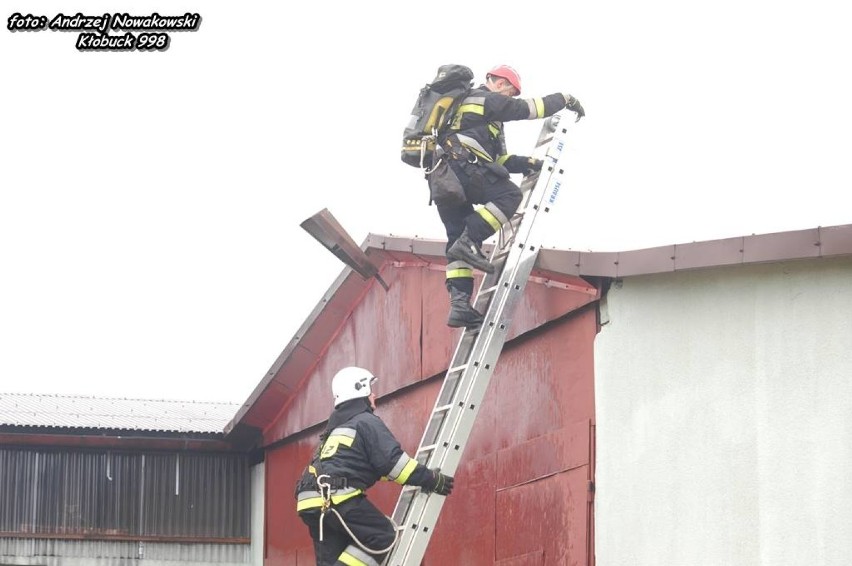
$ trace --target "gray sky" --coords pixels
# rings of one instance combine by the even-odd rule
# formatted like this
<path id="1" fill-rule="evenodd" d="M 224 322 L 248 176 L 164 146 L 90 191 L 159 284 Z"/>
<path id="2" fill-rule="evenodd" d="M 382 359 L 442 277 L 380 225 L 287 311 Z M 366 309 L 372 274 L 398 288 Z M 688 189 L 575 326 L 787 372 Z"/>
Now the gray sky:
<path id="1" fill-rule="evenodd" d="M 708 5 L 670 0 L 595 2 L 490 2 L 476 21 L 455 3 L 430 2 L 430 13 L 446 15 L 440 29 L 411 3 L 322 2 L 298 7 L 285 2 L 133 1 L 132 6 L 89 0 L 4 3 L 4 21 L 14 12 L 46 16 L 129 12 L 133 15 L 200 13 L 202 22 L 197 32 L 172 32 L 168 52 L 82 53 L 75 50 L 76 32 L 0 33 L 3 120 L 0 141 L 0 392 L 64 393 L 101 396 L 244 401 L 342 269 L 342 264 L 299 227 L 301 220 L 327 207 L 360 244 L 368 233 L 445 238 L 421 174 L 399 161 L 399 141 L 416 94 L 441 64 L 455 62 L 473 67 L 480 82 L 489 67 L 506 62 L 520 71 L 526 97 L 566 91 L 581 99 L 588 117 L 572 127 L 566 192 L 562 192 L 542 245 L 596 251 L 610 251 L 850 223 L 852 96 L 849 74 L 851 4 L 840 1 L 721 0 Z M 508 124 L 509 150 L 521 154 L 530 152 L 541 122 Z"/>

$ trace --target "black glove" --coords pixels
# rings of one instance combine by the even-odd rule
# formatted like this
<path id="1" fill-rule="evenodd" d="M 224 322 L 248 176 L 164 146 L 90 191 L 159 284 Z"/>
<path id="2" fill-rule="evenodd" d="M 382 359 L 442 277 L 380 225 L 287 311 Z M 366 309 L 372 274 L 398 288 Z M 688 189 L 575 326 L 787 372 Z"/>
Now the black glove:
<path id="1" fill-rule="evenodd" d="M 436 494 L 445 496 L 450 494 L 452 492 L 454 481 L 453 477 L 442 474 L 438 468 L 434 469 L 430 469 L 431 477 L 427 481 L 425 485 L 421 486 L 423 491 L 436 493 Z"/>
<path id="2" fill-rule="evenodd" d="M 565 108 L 574 112 L 577 114 L 576 122 L 586 115 L 583 108 L 579 101 L 576 98 L 569 94 L 564 94 L 566 102 Z"/>
<path id="3" fill-rule="evenodd" d="M 524 170 L 524 175 L 530 175 L 537 172 L 541 170 L 543 164 L 542 160 L 531 157 L 527 159 L 527 166 L 525 172 Z"/>

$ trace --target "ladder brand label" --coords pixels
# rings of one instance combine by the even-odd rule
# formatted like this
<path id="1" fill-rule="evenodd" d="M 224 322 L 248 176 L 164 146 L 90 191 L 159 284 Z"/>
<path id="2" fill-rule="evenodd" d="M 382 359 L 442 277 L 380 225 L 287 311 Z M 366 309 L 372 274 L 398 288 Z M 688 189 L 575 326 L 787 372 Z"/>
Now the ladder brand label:
<path id="1" fill-rule="evenodd" d="M 554 184 L 551 190 L 548 200 L 548 204 L 553 204 L 557 198 L 561 185 L 561 181 L 557 180 Z"/>

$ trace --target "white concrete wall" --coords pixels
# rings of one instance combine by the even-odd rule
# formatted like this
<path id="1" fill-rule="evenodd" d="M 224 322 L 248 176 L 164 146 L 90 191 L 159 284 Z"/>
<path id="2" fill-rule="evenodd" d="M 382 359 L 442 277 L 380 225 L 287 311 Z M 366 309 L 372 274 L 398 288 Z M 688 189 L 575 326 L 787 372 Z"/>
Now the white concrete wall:
<path id="1" fill-rule="evenodd" d="M 603 307 L 604 322 L 595 347 L 597 444 L 595 524 L 597 566 L 847 566 L 852 564 L 852 259 L 821 259 L 628 278 L 611 289 Z"/>
<path id="2" fill-rule="evenodd" d="M 263 566 L 263 557 L 265 529 L 265 460 L 251 468 L 251 517 L 250 521 L 251 539 L 251 562 L 252 566 Z"/>

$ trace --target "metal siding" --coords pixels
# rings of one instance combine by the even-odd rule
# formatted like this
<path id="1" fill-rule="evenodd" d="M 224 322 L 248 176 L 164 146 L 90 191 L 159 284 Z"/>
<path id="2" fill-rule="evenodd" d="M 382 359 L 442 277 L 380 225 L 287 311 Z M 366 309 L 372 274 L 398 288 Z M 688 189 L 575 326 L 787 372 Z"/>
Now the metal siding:
<path id="1" fill-rule="evenodd" d="M 586 419 L 532 439 L 521 444 L 511 446 L 498 452 L 497 457 L 497 471 L 496 484 L 499 489 L 507 488 L 525 483 L 590 464 L 590 421 Z"/>
<path id="2" fill-rule="evenodd" d="M 265 419 L 264 444 L 271 444 L 325 420 L 330 408 L 329 384 L 333 375 L 343 366 L 358 365 L 368 368 L 380 378 L 380 395 L 398 390 L 446 370 L 461 330 L 448 329 L 446 325 L 449 302 L 445 284 L 445 266 L 424 262 L 394 262 L 394 267 L 381 270 L 390 287 L 387 291 L 377 284 L 362 288 L 363 295 L 340 288 L 337 295 L 326 299 L 328 312 L 320 312 L 315 321 L 290 343 L 265 380 L 265 391 L 241 420 L 247 424 L 263 425 L 256 417 L 263 414 Z M 550 276 L 538 271 L 523 296 L 523 304 L 512 322 L 509 339 L 517 337 L 599 298 L 599 290 L 582 279 L 567 275 Z M 354 303 L 348 316 L 342 317 L 343 298 Z M 294 403 L 293 395 L 298 392 L 299 400 Z"/>
<path id="3" fill-rule="evenodd" d="M 233 539 L 249 538 L 249 470 L 246 456 L 227 454 L 154 454 L 41 451 L 18 449 L 0 449 L 0 476 L 3 490 L 0 494 L 0 532 L 11 534 L 30 534 L 93 538 L 122 536 Z"/>
<path id="4" fill-rule="evenodd" d="M 470 512 L 467 507 L 480 505 L 484 498 L 495 498 L 494 514 L 482 519 L 493 532 L 496 528 L 496 545 L 500 544 L 499 524 L 507 514 L 500 500 L 499 467 L 482 472 L 482 463 L 499 456 L 501 450 L 524 445 L 529 439 L 540 439 L 562 428 L 569 437 L 551 447 L 561 453 L 549 455 L 552 461 L 575 464 L 583 460 L 576 453 L 585 453 L 588 462 L 589 420 L 594 418 L 593 361 L 593 341 L 596 334 L 596 317 L 594 311 L 587 311 L 555 323 L 544 332 L 508 344 L 502 354 L 476 422 L 459 470 L 457 488 L 447 501 L 430 548 L 426 555 L 426 564 L 454 563 L 450 557 L 468 552 L 469 541 L 479 539 L 483 525 L 457 518 Z M 406 421 L 382 414 L 392 431 L 402 427 L 414 428 L 421 434 L 426 421 L 411 414 Z M 589 510 L 583 497 L 580 511 L 574 508 L 575 502 L 552 502 L 553 510 L 561 519 L 579 513 L 585 518 Z M 556 529 L 548 535 L 586 541 L 589 526 L 572 523 L 571 528 L 577 531 L 570 533 Z M 417 389 L 416 396 L 420 401 L 405 396 L 399 400 L 401 405 L 418 406 L 424 397 L 431 409 L 435 395 Z M 477 550 L 477 556 L 493 556 L 495 560 L 515 556 L 497 552 L 495 545 Z M 520 499 L 515 505 L 521 510 L 537 507 L 537 501 Z M 519 532 L 525 528 L 523 523 L 531 517 L 509 521 Z M 591 471 L 586 464 L 575 469 L 582 477 L 590 477 Z M 539 471 L 538 461 L 530 461 L 528 476 Z M 543 564 L 564 564 L 548 558 Z M 553 476 L 558 478 L 570 472 L 563 472 Z M 483 485 L 483 472 L 489 480 Z M 539 481 L 531 484 L 542 487 Z M 470 562 L 476 564 L 492 562 Z"/>
<path id="5" fill-rule="evenodd" d="M 497 514 L 502 512 L 496 505 L 495 480 L 496 456 L 488 453 L 485 457 L 472 460 L 465 458 L 455 477 L 457 487 L 449 497 L 445 504 L 424 562 L 425 566 L 462 565 L 472 565 L 493 564 L 495 559 L 496 537 L 494 521 Z"/>
<path id="6" fill-rule="evenodd" d="M 590 310 L 553 324 L 553 328 L 515 344 L 501 356 L 497 369 L 500 373 L 491 385 L 489 395 L 497 410 L 497 428 L 489 433 L 499 435 L 501 447 L 516 445 L 584 419 L 594 419 L 593 356 L 593 343 L 596 333 L 596 312 Z"/>
<path id="7" fill-rule="evenodd" d="M 594 418 L 594 400 L 592 350 L 597 328 L 596 311 L 588 310 L 560 319 L 539 332 L 516 339 L 505 347 L 457 474 L 456 489 L 448 499 L 424 563 L 428 566 L 448 564 L 493 564 L 502 559 L 518 565 L 529 559 L 545 565 L 586 564 L 589 559 L 590 513 L 588 482 L 593 476 L 589 463 L 591 426 Z M 310 537 L 294 510 L 293 485 L 309 459 L 317 435 L 313 433 L 267 452 L 267 565 L 302 564 L 312 556 Z M 441 384 L 438 376 L 379 400 L 377 411 L 409 454 L 416 450 Z M 390 514 L 400 487 L 383 481 L 370 490 L 368 497 L 384 512 Z M 298 413 L 307 399 L 300 394 L 288 411 Z M 368 346 L 378 356 L 389 346 Z M 324 400 L 324 419 L 332 407 Z M 534 544 L 521 539 L 542 536 Z M 338 343 L 333 349 L 351 350 Z M 517 466 L 519 471 L 509 471 L 508 466 Z"/>
<path id="8" fill-rule="evenodd" d="M 496 561 L 494 562 L 495 566 L 544 566 L 544 552 L 541 550 L 537 550 L 523 555 Z"/>
<path id="9" fill-rule="evenodd" d="M 8 515 L 12 522 L 3 525 L 4 532 L 68 535 L 86 535 L 103 531 L 111 534 L 132 532 L 137 525 L 134 519 L 136 503 L 127 497 L 131 493 L 122 482 L 121 488 L 113 490 L 106 482 L 107 455 L 15 450 L 2 450 L 9 458 L 4 464 L 3 472 L 15 475 L 13 491 L 4 492 L 3 508 L 7 510 L 9 500 L 23 497 L 23 501 Z M 110 472 L 123 479 L 129 477 L 122 468 L 129 467 L 131 476 L 136 468 L 131 464 L 132 456 L 115 456 Z"/>
<path id="10" fill-rule="evenodd" d="M 598 300 L 600 291 L 592 285 L 579 278 L 564 276 L 559 280 L 542 278 L 534 275 L 525 289 L 521 302 L 518 306 L 507 335 L 507 341 L 512 340 L 517 337 L 576 310 L 589 303 Z"/>
<path id="11" fill-rule="evenodd" d="M 419 357 L 421 318 L 420 297 L 422 293 L 419 268 L 393 270 L 386 276 L 391 290 L 386 291 L 378 285 L 374 286 L 354 309 L 352 314 L 330 339 L 329 346 L 317 363 L 300 393 L 305 399 L 300 399 L 295 410 L 288 410 L 264 432 L 264 442 L 268 444 L 327 419 L 332 403 L 330 385 L 332 377 L 341 367 L 356 365 L 368 368 L 381 379 L 378 385 L 380 392 L 393 391 L 420 377 L 420 362 Z"/>
<path id="12" fill-rule="evenodd" d="M 129 561 L 140 566 L 184 566 L 216 564 L 222 566 L 249 564 L 248 544 L 190 544 L 141 542 L 135 541 L 108 541 L 8 538 L 0 538 L 0 564 L 19 565 L 38 564 L 42 566 L 125 566 Z"/>
<path id="13" fill-rule="evenodd" d="M 265 496 L 267 504 L 266 525 L 266 565 L 282 566 L 288 564 L 296 564 L 297 557 L 301 557 L 298 564 L 304 564 L 304 556 L 313 557 L 312 544 L 306 528 L 296 513 L 293 492 L 294 485 L 311 458 L 317 439 L 318 429 L 316 433 L 267 452 L 266 463 L 267 490 Z M 436 379 L 418 388 L 418 395 L 403 395 L 380 401 L 377 413 L 387 421 L 398 424 L 393 431 L 403 448 L 410 454 L 414 454 L 423 431 L 422 424 L 427 420 L 439 390 L 439 384 Z M 401 487 L 391 482 L 380 482 L 369 491 L 369 499 L 385 513 L 390 515 Z M 332 408 L 329 403 L 326 407 L 327 414 Z"/>
<path id="14" fill-rule="evenodd" d="M 421 266 L 391 269 L 386 277 L 391 289 L 387 291 L 374 285 L 354 308 L 352 314 L 330 338 L 330 342 L 310 374 L 300 386 L 297 401 L 278 397 L 280 417 L 272 421 L 264 432 L 264 444 L 270 444 L 325 420 L 331 408 L 330 384 L 332 376 L 342 367 L 352 365 L 366 367 L 379 377 L 378 395 L 384 395 L 445 371 L 449 363 L 461 330 L 448 329 L 446 322 L 449 304 L 444 271 Z M 508 336 L 512 339 L 598 299 L 599 291 L 584 280 L 570 276 L 563 276 L 559 279 L 546 279 L 538 275 L 526 290 Z M 263 403 L 263 411 L 269 413 L 275 409 L 271 403 Z M 287 379 L 295 383 L 296 375 Z"/>
<path id="15" fill-rule="evenodd" d="M 295 509 L 294 487 L 309 462 L 318 438 L 313 435 L 276 449 L 267 451 L 266 460 L 266 490 L 265 565 L 283 566 L 289 564 L 296 564 L 296 558 L 300 551 L 306 550 L 313 556 L 312 543 L 305 525 L 300 519 Z"/>
<path id="16" fill-rule="evenodd" d="M 263 428 L 271 422 L 275 421 L 282 407 L 289 400 L 284 398 L 281 402 L 263 403 L 271 381 L 281 376 L 285 381 L 282 385 L 289 387 L 300 382 L 316 361 L 315 354 L 301 347 L 301 356 L 294 357 L 301 340 L 308 335 L 313 336 L 315 332 L 327 343 L 343 320 L 349 316 L 349 312 L 338 309 L 326 309 L 326 304 L 331 297 L 351 292 L 350 308 L 356 303 L 361 294 L 372 285 L 347 267 L 341 273 L 320 301 L 267 373 L 224 429 L 228 433 L 239 424 L 246 423 Z"/>
<path id="17" fill-rule="evenodd" d="M 144 503 L 142 533 L 151 535 L 200 537 L 249 536 L 248 499 L 249 469 L 244 458 L 197 455 L 192 456 L 171 454 L 165 455 L 146 455 L 144 491 L 140 496 Z"/>
<path id="18" fill-rule="evenodd" d="M 390 392 L 405 386 L 421 377 L 419 355 L 421 335 L 421 303 L 423 299 L 422 268 L 392 269 L 388 274 L 389 291 L 385 291 L 379 287 L 374 287 L 357 307 L 347 326 L 353 331 L 346 337 L 352 340 L 346 345 L 354 356 L 344 350 L 330 350 L 328 358 L 334 365 L 335 370 L 344 365 L 348 365 L 347 360 L 354 359 L 356 364 L 368 368 L 380 378 L 379 391 Z"/>
<path id="19" fill-rule="evenodd" d="M 428 420 L 434 405 L 434 401 L 440 391 L 440 383 L 436 378 L 422 383 L 416 387 L 417 395 L 412 395 L 408 393 L 393 396 L 389 399 L 378 399 L 376 412 L 388 425 L 404 451 L 411 456 L 415 454 L 424 430 L 424 425 Z M 401 488 L 398 484 L 391 482 L 379 482 L 370 490 L 369 495 L 372 502 L 387 515 L 391 516 Z"/>
<path id="20" fill-rule="evenodd" d="M 588 483 L 584 467 L 552 476 L 536 482 L 525 484 L 498 492 L 496 506 L 500 511 L 496 517 L 496 560 L 503 560 L 541 551 L 543 555 L 542 566 L 586 566 L 589 561 L 587 537 L 589 520 L 587 504 Z"/>
<path id="21" fill-rule="evenodd" d="M 437 378 L 422 383 L 416 389 L 416 394 L 405 393 L 388 399 L 378 399 L 376 412 L 389 426 L 404 450 L 410 455 L 414 455 L 416 451 L 433 408 L 435 400 L 440 390 L 440 382 Z"/>
<path id="22" fill-rule="evenodd" d="M 312 547 L 302 547 L 295 553 L 295 562 L 286 562 L 281 564 L 280 566 L 309 566 L 315 563 L 315 555 Z M 274 565 L 278 566 L 278 564 Z"/>

